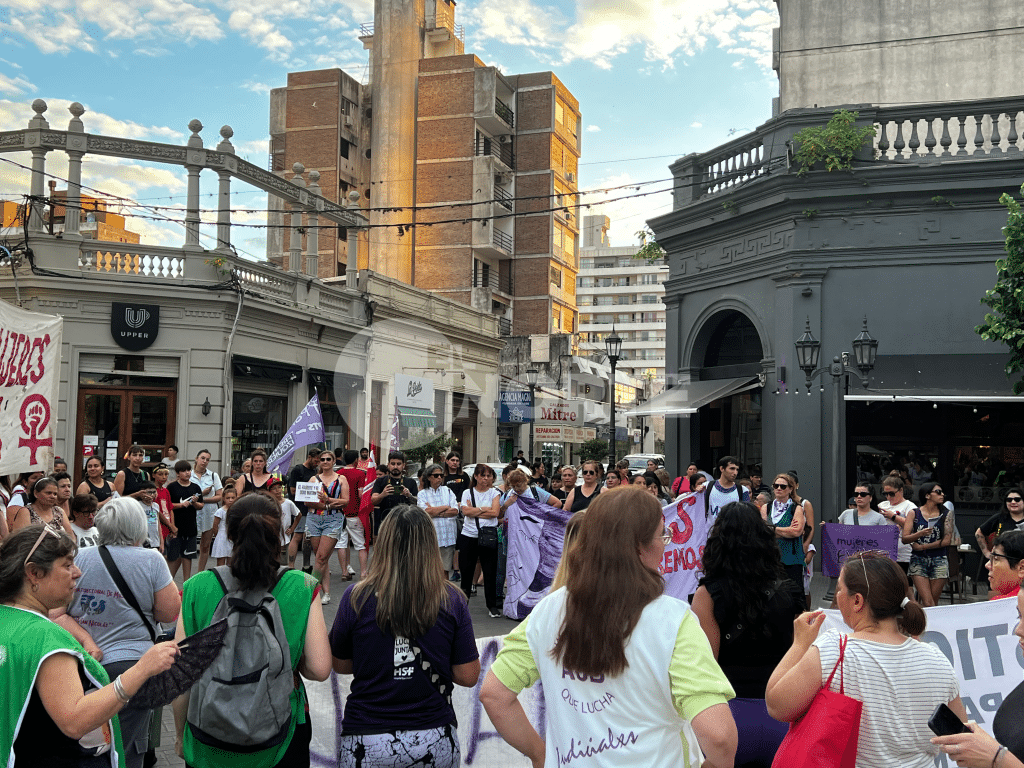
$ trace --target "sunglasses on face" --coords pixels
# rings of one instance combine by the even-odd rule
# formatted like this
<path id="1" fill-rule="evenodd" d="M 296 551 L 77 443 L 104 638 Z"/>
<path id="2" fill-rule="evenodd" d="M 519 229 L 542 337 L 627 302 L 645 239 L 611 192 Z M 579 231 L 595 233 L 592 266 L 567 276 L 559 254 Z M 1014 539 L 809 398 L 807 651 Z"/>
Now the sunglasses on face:
<path id="1" fill-rule="evenodd" d="M 897 492 L 895 491 L 884 491 L 883 494 L 887 497 L 893 497 L 895 496 Z"/>
<path id="2" fill-rule="evenodd" d="M 1007 503 L 1019 503 L 1023 501 L 1022 497 L 1009 496 L 1005 498 Z"/>
<path id="3" fill-rule="evenodd" d="M 321 457 L 319 460 L 322 462 L 334 461 L 333 457 Z"/>
<path id="4" fill-rule="evenodd" d="M 595 470 L 583 470 L 581 474 L 586 475 L 595 475 L 597 474 Z"/>
<path id="5" fill-rule="evenodd" d="M 787 484 L 780 484 L 776 483 L 772 485 L 774 489 L 784 490 L 789 488 L 790 486 Z"/>
<path id="6" fill-rule="evenodd" d="M 859 492 L 855 492 L 853 493 L 854 497 L 862 498 L 865 497 L 869 497 L 871 494 L 868 492 L 861 491 Z"/>
<path id="7" fill-rule="evenodd" d="M 440 473 L 433 473 L 428 476 L 431 478 L 441 478 L 444 476 Z"/>
<path id="8" fill-rule="evenodd" d="M 944 492 L 940 489 L 934 489 L 931 493 L 939 495 L 944 495 Z"/>

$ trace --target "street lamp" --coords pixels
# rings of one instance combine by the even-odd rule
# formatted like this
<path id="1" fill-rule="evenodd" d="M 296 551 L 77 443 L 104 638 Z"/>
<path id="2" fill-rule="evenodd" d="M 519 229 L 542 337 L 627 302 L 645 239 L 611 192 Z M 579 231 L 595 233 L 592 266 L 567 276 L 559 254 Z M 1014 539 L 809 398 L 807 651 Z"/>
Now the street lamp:
<path id="1" fill-rule="evenodd" d="M 610 466 L 614 466 L 617 460 L 616 451 L 615 399 L 615 373 L 617 361 L 619 360 L 622 346 L 622 338 L 617 335 L 613 325 L 612 334 L 605 338 L 606 352 L 610 365 L 609 399 L 610 407 Z"/>
<path id="2" fill-rule="evenodd" d="M 535 368 L 530 368 L 525 371 L 528 386 L 529 386 L 531 394 L 531 413 L 529 443 L 529 447 L 528 456 L 532 467 L 534 457 L 534 425 L 536 418 L 537 405 L 536 402 L 536 392 L 539 376 L 539 371 Z"/>
<path id="3" fill-rule="evenodd" d="M 841 487 L 843 471 L 845 467 L 845 419 L 841 417 L 842 403 L 840 384 L 844 375 L 857 376 L 865 390 L 869 384 L 868 376 L 875 364 L 878 342 L 868 334 L 865 316 L 861 333 L 852 342 L 857 370 L 849 367 L 850 353 L 845 351 L 839 356 L 834 357 L 828 366 L 817 367 L 822 344 L 812 336 L 808 317 L 804 332 L 795 342 L 798 363 L 806 376 L 807 395 L 811 395 L 811 383 L 814 378 L 826 373 L 832 376 L 834 393 L 832 442 L 834 497 L 840 505 L 839 509 L 843 508 L 842 500 L 845 494 Z"/>

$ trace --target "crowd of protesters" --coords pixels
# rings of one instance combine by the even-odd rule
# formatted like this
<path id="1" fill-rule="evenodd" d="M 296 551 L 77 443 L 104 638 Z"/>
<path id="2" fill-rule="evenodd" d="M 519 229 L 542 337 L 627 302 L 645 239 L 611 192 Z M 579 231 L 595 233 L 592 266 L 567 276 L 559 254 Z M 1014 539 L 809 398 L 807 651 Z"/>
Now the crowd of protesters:
<path id="1" fill-rule="evenodd" d="M 873 482 L 859 479 L 841 523 L 898 526 L 901 549 L 896 559 L 868 552 L 847 558 L 837 582 L 835 604 L 852 633 L 820 632 L 825 615 L 807 611 L 817 517 L 795 470 L 776 473 L 767 485 L 760 470 L 725 455 L 710 475 L 693 462 L 674 480 L 655 459 L 636 474 L 623 461 L 610 468 L 598 461 L 551 467 L 521 458 L 499 471 L 480 463 L 468 474 L 455 451 L 408 477 L 406 456 L 395 450 L 380 467 L 371 467 L 368 452 L 312 449 L 285 478 L 267 470 L 267 453 L 257 449 L 237 476 L 222 478 L 210 468 L 210 451 L 144 468 L 146 451 L 132 445 L 124 468 L 109 481 L 93 456 L 75 493 L 64 463 L 0 484 L 0 670 L 9 693 L 0 728 L 6 762 L 64 766 L 152 765 L 154 711 L 131 702 L 148 681 L 175 666 L 180 642 L 213 624 L 225 593 L 264 596 L 280 611 L 287 687 L 265 695 L 283 714 L 271 737 L 246 747 L 210 738 L 198 713 L 211 702 L 207 687 L 186 690 L 173 701 L 177 751 L 189 766 L 310 766 L 311 721 L 302 678 L 322 681 L 333 671 L 353 677 L 336 745 L 340 766 L 459 766 L 462 760 L 451 691 L 480 684 L 481 666 L 468 605 L 482 585 L 488 615 L 500 617 L 509 539 L 506 514 L 521 498 L 571 513 L 552 591 L 508 634 L 480 689 L 479 698 L 499 734 L 535 765 L 641 765 L 768 766 L 787 750 L 787 724 L 804 717 L 821 689 L 844 690 L 863 705 L 857 740 L 857 766 L 930 766 L 941 750 L 960 766 L 1024 767 L 1024 683 L 1004 700 L 992 724 L 993 736 L 974 725 L 964 733 L 933 738 L 926 723 L 940 703 L 966 721 L 957 676 L 941 651 L 918 640 L 949 572 L 945 557 L 956 526 L 939 484 L 919 472 L 916 504 L 898 472 L 880 479 L 886 501 L 875 503 Z M 659 565 L 670 537 L 661 508 L 679 496 L 704 494 L 710 531 L 703 557 L 703 577 L 690 605 L 665 595 Z M 1016 486 L 1007 493 L 1004 507 L 975 533 L 987 562 L 992 599 L 1016 599 L 1023 650 L 1024 496 Z M 537 680 L 560 695 L 543 736 L 533 728 L 517 696 Z M 330 603 L 331 552 L 336 552 L 345 586 L 330 630 L 320 606 Z M 242 729 L 252 702 L 220 699 L 217 706 L 237 709 Z M 316 486 L 316 501 L 294 499 L 310 482 Z M 222 653 L 240 650 L 233 634 Z"/>

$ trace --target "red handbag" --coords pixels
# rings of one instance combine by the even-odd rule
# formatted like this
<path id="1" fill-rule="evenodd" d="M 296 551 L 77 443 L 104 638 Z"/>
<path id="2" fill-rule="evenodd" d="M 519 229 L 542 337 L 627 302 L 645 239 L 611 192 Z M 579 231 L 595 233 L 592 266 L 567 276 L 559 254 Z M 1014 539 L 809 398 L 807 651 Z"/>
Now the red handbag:
<path id="1" fill-rule="evenodd" d="M 844 694 L 843 665 L 847 636 L 841 634 L 839 658 L 826 683 L 815 696 L 805 714 L 798 720 L 792 723 L 778 750 L 772 763 L 772 768 L 855 768 L 860 724 L 863 703 Z M 836 693 L 829 690 L 837 668 L 840 672 L 840 692 Z"/>

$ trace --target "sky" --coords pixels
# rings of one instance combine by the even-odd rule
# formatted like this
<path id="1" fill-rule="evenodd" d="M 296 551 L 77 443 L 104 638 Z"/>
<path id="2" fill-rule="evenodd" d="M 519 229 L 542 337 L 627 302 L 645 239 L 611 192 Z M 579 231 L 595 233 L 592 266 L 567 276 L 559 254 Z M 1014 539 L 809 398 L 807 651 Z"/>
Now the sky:
<path id="1" fill-rule="evenodd" d="M 216 146 L 221 125 L 231 125 L 237 155 L 267 167 L 269 89 L 286 85 L 287 72 L 337 67 L 365 82 L 368 55 L 357 38 L 360 24 L 373 20 L 373 0 L 5 0 L 0 12 L 0 131 L 26 127 L 36 98 L 47 101 L 50 126 L 65 130 L 73 100 L 85 105 L 85 132 L 184 145 L 192 118 L 202 121 L 205 146 Z M 609 215 L 612 245 L 631 245 L 647 219 L 670 211 L 668 164 L 684 154 L 708 150 L 767 121 L 779 82 L 770 67 L 772 28 L 778 24 L 774 0 L 514 0 L 465 0 L 456 7 L 456 23 L 464 26 L 466 51 L 508 74 L 552 70 L 579 100 L 582 119 L 579 189 L 598 190 L 637 183 L 640 188 L 585 195 L 593 207 L 580 213 Z M 159 219 L 181 219 L 186 183 L 184 168 L 86 156 L 82 184 L 159 209 L 124 208 L 131 229 L 141 233 L 144 242 L 177 247 L 184 241 L 183 227 Z M 232 238 L 243 256 L 265 257 L 266 194 L 234 183 L 233 221 L 251 225 Z M 27 153 L 0 155 L 0 199 L 19 199 L 28 191 L 28 172 L 4 160 L 28 165 Z M 47 170 L 60 178 L 67 174 L 63 153 L 49 153 Z M 202 194 L 215 192 L 216 174 L 202 174 Z M 213 248 L 214 226 L 203 226 L 203 244 Z M 638 192 L 654 193 L 602 204 L 602 200 Z M 213 208 L 216 199 L 204 196 L 202 206 Z"/>

